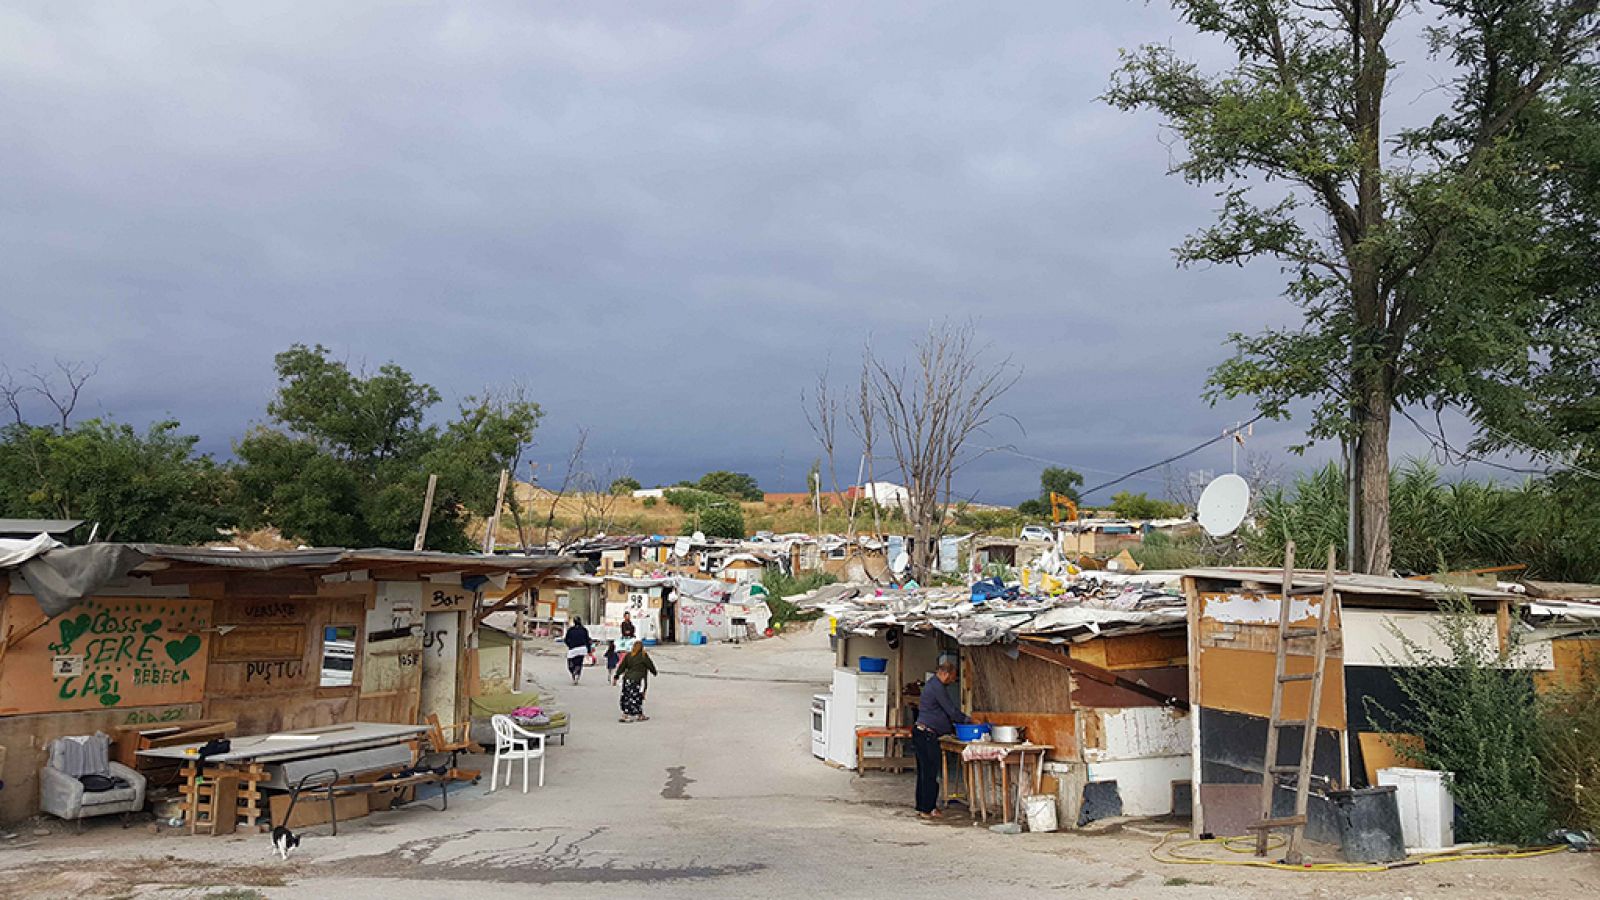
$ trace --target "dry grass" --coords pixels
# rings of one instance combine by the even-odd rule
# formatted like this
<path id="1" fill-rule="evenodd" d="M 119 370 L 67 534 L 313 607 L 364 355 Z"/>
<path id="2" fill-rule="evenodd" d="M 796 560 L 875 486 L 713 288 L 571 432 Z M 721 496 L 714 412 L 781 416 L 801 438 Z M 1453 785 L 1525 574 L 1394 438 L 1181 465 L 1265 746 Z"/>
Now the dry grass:
<path id="1" fill-rule="evenodd" d="M 556 501 L 554 492 L 517 482 L 515 489 L 531 543 L 543 543 L 545 527 L 555 501 L 555 516 L 550 535 L 552 539 L 569 540 L 580 536 L 586 504 L 592 521 L 601 499 L 570 493 Z M 608 534 L 681 534 L 690 515 L 660 498 L 653 505 L 644 499 L 623 496 L 610 499 Z M 748 534 L 763 530 L 778 533 L 803 532 L 812 533 L 818 529 L 815 511 L 802 503 L 769 504 L 763 501 L 741 502 Z M 846 510 L 826 510 L 823 519 L 823 530 L 842 533 L 848 529 L 848 515 Z M 518 540 L 517 529 L 508 512 L 503 516 L 497 539 L 503 545 L 515 545 Z M 871 516 L 863 511 L 857 518 L 857 530 L 870 529 Z M 469 528 L 469 533 L 481 539 L 483 525 L 479 522 Z"/>

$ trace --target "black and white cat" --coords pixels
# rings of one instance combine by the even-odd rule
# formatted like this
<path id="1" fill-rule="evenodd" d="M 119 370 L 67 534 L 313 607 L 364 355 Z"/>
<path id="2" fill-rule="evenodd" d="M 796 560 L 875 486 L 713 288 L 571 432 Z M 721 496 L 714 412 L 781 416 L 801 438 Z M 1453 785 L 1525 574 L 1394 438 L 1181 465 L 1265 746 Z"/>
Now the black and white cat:
<path id="1" fill-rule="evenodd" d="M 275 826 L 272 831 L 272 843 L 274 851 L 279 855 L 282 860 L 286 860 L 291 852 L 300 845 L 300 837 L 284 826 Z"/>

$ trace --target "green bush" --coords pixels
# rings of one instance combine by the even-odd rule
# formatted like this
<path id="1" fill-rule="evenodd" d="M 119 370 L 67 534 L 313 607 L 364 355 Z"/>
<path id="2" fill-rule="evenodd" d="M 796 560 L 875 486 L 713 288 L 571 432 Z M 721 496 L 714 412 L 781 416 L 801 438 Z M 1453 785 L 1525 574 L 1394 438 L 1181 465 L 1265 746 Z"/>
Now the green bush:
<path id="1" fill-rule="evenodd" d="M 746 536 L 743 512 L 737 504 L 725 502 L 719 505 L 704 507 L 697 511 L 698 529 L 709 537 L 742 538 Z"/>
<path id="2" fill-rule="evenodd" d="M 1445 649 L 1442 654 L 1433 652 L 1391 626 L 1391 631 L 1401 648 L 1400 657 L 1385 660 L 1408 704 L 1404 710 L 1391 710 L 1367 697 L 1367 715 L 1375 731 L 1420 735 L 1424 744 L 1421 750 L 1395 742 L 1392 746 L 1402 757 L 1423 767 L 1453 773 L 1452 791 L 1460 819 L 1457 840 L 1527 844 L 1540 840 L 1550 829 L 1550 814 L 1538 751 L 1541 733 L 1531 672 L 1518 666 L 1526 657 L 1513 629 L 1508 653 L 1503 660 L 1491 618 L 1477 615 L 1468 600 L 1456 593 L 1440 604 L 1442 614 L 1430 626 Z"/>
<path id="3" fill-rule="evenodd" d="M 1509 485 L 1486 482 L 1440 482 L 1438 470 L 1413 460 L 1395 469 L 1391 482 L 1392 561 L 1398 570 L 1424 573 L 1519 563 L 1526 563 L 1528 576 L 1554 580 L 1581 582 L 1600 580 L 1600 555 L 1592 551 L 1600 541 L 1600 484 L 1563 475 Z M 1275 488 L 1261 492 L 1255 503 L 1256 528 L 1241 530 L 1249 563 L 1281 566 L 1285 541 L 1291 539 L 1305 558 L 1320 559 L 1330 544 L 1343 550 L 1346 539 L 1347 494 L 1343 477 L 1337 466 L 1329 465 L 1298 478 L 1291 489 Z"/>
<path id="4" fill-rule="evenodd" d="M 1148 497 L 1145 493 L 1135 493 L 1123 491 L 1113 495 L 1110 505 L 1112 512 L 1120 518 L 1137 520 L 1180 517 L 1186 514 L 1186 509 L 1182 504 Z"/>
<path id="5" fill-rule="evenodd" d="M 651 496 L 643 499 L 642 504 L 643 508 L 654 508 L 659 503 L 656 497 Z"/>
<path id="6" fill-rule="evenodd" d="M 763 573 L 762 585 L 768 592 L 767 604 L 772 615 L 774 627 L 791 622 L 816 618 L 821 613 L 816 610 L 801 610 L 786 598 L 804 594 L 817 588 L 838 581 L 835 577 L 825 572 L 815 571 L 795 577 L 775 568 L 769 568 Z"/>
<path id="7" fill-rule="evenodd" d="M 689 512 L 693 512 L 709 506 L 728 503 L 727 498 L 719 494 L 701 490 L 697 488 L 688 487 L 668 489 L 664 493 L 664 497 L 669 504 Z"/>
<path id="8" fill-rule="evenodd" d="M 1592 653 L 1585 659 L 1576 685 L 1551 690 L 1540 702 L 1540 760 L 1552 808 L 1559 824 L 1600 833 L 1600 653 Z"/>
<path id="9" fill-rule="evenodd" d="M 1212 558 L 1198 541 L 1175 539 L 1166 533 L 1159 531 L 1153 531 L 1144 536 L 1142 544 L 1130 549 L 1130 554 L 1143 568 L 1156 570 L 1188 568 L 1219 564 L 1220 560 Z"/>

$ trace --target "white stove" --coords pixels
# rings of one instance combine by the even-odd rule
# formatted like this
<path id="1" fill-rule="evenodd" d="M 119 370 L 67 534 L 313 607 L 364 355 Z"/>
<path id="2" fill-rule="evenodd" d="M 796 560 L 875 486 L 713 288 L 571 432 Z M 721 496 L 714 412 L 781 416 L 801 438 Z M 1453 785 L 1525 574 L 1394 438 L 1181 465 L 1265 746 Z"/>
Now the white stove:
<path id="1" fill-rule="evenodd" d="M 812 717 L 812 734 L 811 745 L 813 755 L 821 760 L 827 757 L 828 741 L 829 708 L 831 701 L 831 694 L 818 694 L 813 696 L 811 709 Z"/>

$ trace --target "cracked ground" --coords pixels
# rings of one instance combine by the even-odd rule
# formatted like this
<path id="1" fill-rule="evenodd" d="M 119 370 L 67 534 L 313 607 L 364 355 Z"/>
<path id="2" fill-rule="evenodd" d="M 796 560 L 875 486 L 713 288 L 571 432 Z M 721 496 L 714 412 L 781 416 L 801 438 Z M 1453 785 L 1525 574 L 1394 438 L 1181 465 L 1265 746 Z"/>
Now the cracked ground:
<path id="1" fill-rule="evenodd" d="M 617 693 L 595 669 L 572 687 L 554 646 L 528 653 L 529 672 L 574 718 L 568 744 L 549 748 L 546 787 L 520 792 L 520 776 L 491 795 L 487 784 L 456 787 L 446 813 L 422 804 L 342 824 L 337 838 L 324 828 L 305 829 L 300 850 L 285 863 L 271 855 L 268 836 L 255 834 L 216 838 L 120 829 L 114 821 L 35 838 L 27 827 L 0 845 L 0 897 L 292 898 L 616 897 L 621 890 L 652 897 L 1025 897 L 1049 892 L 1060 896 L 1236 898 L 1363 897 L 1594 897 L 1600 885 L 1600 857 L 1566 857 L 1414 867 L 1381 874 L 1316 874 L 1162 864 L 1148 854 L 1164 824 L 1110 834 L 993 834 L 954 815 L 947 823 L 920 823 L 910 811 L 911 776 L 874 773 L 862 779 L 810 757 L 809 697 L 827 690 L 831 664 L 825 635 L 812 631 L 742 646 L 662 647 L 654 654 L 662 674 L 651 682 L 645 723 L 618 723 Z"/>

